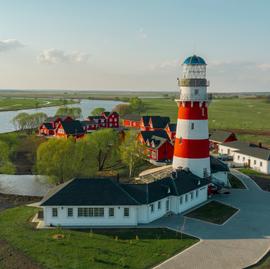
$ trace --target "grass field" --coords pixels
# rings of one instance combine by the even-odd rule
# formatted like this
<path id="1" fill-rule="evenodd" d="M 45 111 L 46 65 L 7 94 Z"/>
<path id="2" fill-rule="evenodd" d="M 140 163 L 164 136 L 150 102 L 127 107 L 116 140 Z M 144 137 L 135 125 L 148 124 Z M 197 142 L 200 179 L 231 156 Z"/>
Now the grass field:
<path id="1" fill-rule="evenodd" d="M 13 247 L 21 251 L 30 258 L 46 268 L 56 269 L 61 268 L 69 269 L 73 268 L 82 269 L 89 268 L 93 269 L 112 268 L 139 268 L 137 269 L 149 268 L 157 264 L 197 242 L 198 239 L 184 235 L 181 240 L 181 234 L 165 229 L 118 229 L 85 231 L 65 230 L 36 230 L 28 222 L 37 210 L 29 207 L 16 207 L 18 208 L 9 209 L 1 213 L 0 230 L 0 239 L 5 240 Z M 58 234 L 64 234 L 64 239 L 53 239 L 53 235 Z"/>
<path id="2" fill-rule="evenodd" d="M 208 203 L 186 214 L 187 217 L 198 219 L 209 222 L 217 224 L 222 224 L 234 214 L 238 211 L 237 209 L 215 201 L 212 201 Z"/>
<path id="3" fill-rule="evenodd" d="M 232 99 L 215 99 L 210 103 L 209 110 L 209 129 L 216 129 L 231 130 L 236 132 L 240 140 L 258 143 L 261 142 L 264 144 L 270 145 L 270 104 L 264 99 L 251 99 L 236 98 Z M 177 116 L 177 105 L 172 99 L 143 99 L 147 110 L 142 114 L 148 115 L 153 114 L 158 115 L 169 116 L 173 122 L 176 122 Z"/>
<path id="4" fill-rule="evenodd" d="M 27 109 L 44 107 L 61 105 L 63 104 L 63 100 L 57 99 L 47 99 L 21 98 L 14 98 L 6 97 L 8 98 L 1 97 L 0 100 L 0 111 L 7 111 L 16 110 Z M 72 104 L 77 102 L 71 100 L 64 101 L 68 104 Z"/>

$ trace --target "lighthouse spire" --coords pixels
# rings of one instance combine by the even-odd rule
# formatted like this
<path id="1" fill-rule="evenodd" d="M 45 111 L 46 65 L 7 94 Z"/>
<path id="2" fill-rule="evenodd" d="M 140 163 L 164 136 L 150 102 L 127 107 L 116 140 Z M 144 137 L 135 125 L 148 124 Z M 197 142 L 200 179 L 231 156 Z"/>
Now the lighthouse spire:
<path id="1" fill-rule="evenodd" d="M 208 121 L 208 101 L 209 103 L 207 92 L 208 81 L 206 79 L 206 63 L 203 58 L 194 55 L 187 58 L 183 63 L 183 71 L 181 79 L 178 82 L 180 89 L 180 97 L 176 100 L 178 107 L 178 114 L 177 127 L 174 151 L 173 164 L 173 169 L 187 168 L 194 174 L 202 178 L 210 176 L 209 138 Z"/>

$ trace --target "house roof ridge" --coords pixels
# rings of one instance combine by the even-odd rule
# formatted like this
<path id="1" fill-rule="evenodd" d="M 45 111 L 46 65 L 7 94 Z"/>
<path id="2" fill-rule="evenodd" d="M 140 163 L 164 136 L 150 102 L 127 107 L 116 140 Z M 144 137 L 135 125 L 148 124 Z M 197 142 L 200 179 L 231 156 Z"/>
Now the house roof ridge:
<path id="1" fill-rule="evenodd" d="M 112 183 L 124 193 L 130 198 L 134 201 L 139 205 L 142 203 L 139 202 L 125 190 L 122 188 L 120 184 L 115 184 L 117 183 L 113 180 L 111 179 L 109 179 Z"/>

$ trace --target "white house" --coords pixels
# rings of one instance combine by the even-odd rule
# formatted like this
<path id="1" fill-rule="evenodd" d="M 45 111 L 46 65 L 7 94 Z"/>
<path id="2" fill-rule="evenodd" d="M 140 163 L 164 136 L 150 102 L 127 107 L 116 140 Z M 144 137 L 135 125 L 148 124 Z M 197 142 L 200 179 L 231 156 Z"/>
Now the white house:
<path id="1" fill-rule="evenodd" d="M 98 226 L 133 226 L 142 223 L 148 223 L 157 219 L 169 212 L 180 213 L 193 207 L 207 200 L 207 195 L 209 179 L 204 178 L 200 178 L 187 171 L 179 170 L 171 176 L 150 183 L 140 184 L 120 184 L 112 179 L 100 178 L 76 178 L 58 186 L 49 193 L 41 202 L 44 214 L 44 222 L 46 226 L 55 226 L 59 225 L 69 227 Z"/>
<path id="2" fill-rule="evenodd" d="M 249 167 L 253 169 L 262 173 L 269 174 L 270 174 L 270 149 L 265 148 L 260 145 L 260 146 L 252 144 L 239 141 L 234 141 L 232 142 L 228 142 L 224 143 L 219 146 L 219 154 L 232 156 L 235 163 L 238 164 Z"/>

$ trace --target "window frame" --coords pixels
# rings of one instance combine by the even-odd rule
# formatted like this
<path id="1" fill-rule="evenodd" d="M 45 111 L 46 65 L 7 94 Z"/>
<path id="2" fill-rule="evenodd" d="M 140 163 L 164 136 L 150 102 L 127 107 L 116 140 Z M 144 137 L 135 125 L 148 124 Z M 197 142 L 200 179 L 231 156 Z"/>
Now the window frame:
<path id="1" fill-rule="evenodd" d="M 58 208 L 57 207 L 53 207 L 52 210 L 52 216 L 53 218 L 58 217 Z M 56 211 L 56 215 L 55 213 Z"/>
<path id="2" fill-rule="evenodd" d="M 123 214 L 124 212 L 123 216 L 124 214 L 124 217 L 129 217 L 130 215 L 130 211 L 129 207 L 125 207 L 124 210 Z"/>
<path id="3" fill-rule="evenodd" d="M 69 208 L 71 207 L 67 208 L 67 217 L 73 217 L 74 216 L 74 212 L 73 208 Z M 71 210 L 72 211 L 70 211 L 70 210 Z M 71 212 L 71 215 L 70 213 Z"/>
<path id="4" fill-rule="evenodd" d="M 108 216 L 110 217 L 114 217 L 115 215 L 115 208 L 111 207 L 110 207 L 108 211 Z M 113 214 L 111 214 L 112 211 Z"/>

